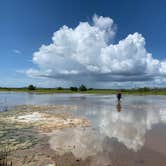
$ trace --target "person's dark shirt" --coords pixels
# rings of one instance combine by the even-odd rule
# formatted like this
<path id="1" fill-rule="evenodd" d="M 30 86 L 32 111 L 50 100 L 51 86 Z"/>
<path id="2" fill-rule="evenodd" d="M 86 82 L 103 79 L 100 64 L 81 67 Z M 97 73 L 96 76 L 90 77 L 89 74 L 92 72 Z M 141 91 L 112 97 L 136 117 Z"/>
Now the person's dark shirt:
<path id="1" fill-rule="evenodd" d="M 118 99 L 121 99 L 122 96 L 121 93 L 118 93 L 117 96 Z"/>

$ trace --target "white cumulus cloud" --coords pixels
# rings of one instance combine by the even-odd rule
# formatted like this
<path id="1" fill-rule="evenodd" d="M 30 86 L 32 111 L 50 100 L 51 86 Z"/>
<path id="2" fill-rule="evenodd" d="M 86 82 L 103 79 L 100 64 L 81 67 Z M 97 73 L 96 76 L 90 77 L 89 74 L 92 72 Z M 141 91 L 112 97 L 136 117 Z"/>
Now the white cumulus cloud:
<path id="1" fill-rule="evenodd" d="M 136 82 L 140 81 L 141 82 L 161 80 L 165 79 L 166 73 L 166 61 L 161 61 L 157 59 L 153 58 L 152 54 L 147 51 L 145 47 L 146 42 L 144 37 L 140 34 L 136 32 L 133 34 L 129 34 L 125 39 L 121 40 L 116 44 L 113 44 L 113 41 L 116 34 L 116 26 L 113 21 L 110 17 L 106 17 L 94 15 L 93 19 L 92 24 L 85 22 L 81 22 L 74 28 L 70 28 L 65 25 L 58 30 L 53 34 L 52 41 L 49 45 L 42 45 L 38 51 L 34 52 L 33 57 L 33 63 L 37 66 L 35 69 L 31 69 L 27 70 L 27 74 L 31 76 L 36 76 L 53 78 L 57 80 L 63 80 L 71 82 L 81 82 L 86 79 L 86 83 L 114 82 L 119 81 L 123 83 L 130 81 Z"/>

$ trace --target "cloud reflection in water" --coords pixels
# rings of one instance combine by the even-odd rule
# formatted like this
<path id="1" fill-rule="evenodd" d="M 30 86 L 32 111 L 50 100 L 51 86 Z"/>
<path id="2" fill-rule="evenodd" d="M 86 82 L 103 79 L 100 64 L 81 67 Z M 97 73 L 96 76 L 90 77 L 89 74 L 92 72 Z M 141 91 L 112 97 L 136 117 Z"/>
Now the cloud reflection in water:
<path id="1" fill-rule="evenodd" d="M 121 111 L 115 111 L 116 104 L 113 111 L 107 106 L 99 107 L 99 109 L 86 109 L 84 115 L 91 119 L 93 124 L 95 121 L 95 127 L 98 129 L 94 131 L 92 128 L 73 128 L 55 131 L 51 136 L 50 140 L 50 144 L 51 148 L 63 155 L 64 153 L 68 152 L 72 152 L 75 157 L 85 159 L 89 156 L 99 155 L 105 150 L 103 146 L 106 137 L 108 139 L 116 138 L 120 143 L 124 144 L 127 148 L 136 152 L 142 148 L 145 142 L 145 135 L 147 131 L 152 129 L 154 124 L 162 123 L 166 123 L 166 109 L 155 104 L 149 104 L 135 105 L 133 104 L 129 105 L 125 105 L 121 104 Z M 112 149 L 111 145 L 108 145 L 110 150 Z"/>
<path id="2" fill-rule="evenodd" d="M 148 106 L 145 105 L 141 107 L 136 107 L 134 106 L 126 110 L 121 112 L 121 113 L 113 111 L 103 110 L 101 112 L 99 126 L 101 134 L 102 134 L 109 137 L 110 138 L 117 138 L 117 140 L 125 145 L 128 149 L 133 149 L 131 150 L 138 151 L 144 145 L 145 139 L 145 135 L 148 130 L 151 130 L 153 125 L 162 122 L 166 122 L 166 118 L 164 118 L 166 114 L 166 110 L 164 108 L 160 108 L 152 105 L 148 105 Z"/>

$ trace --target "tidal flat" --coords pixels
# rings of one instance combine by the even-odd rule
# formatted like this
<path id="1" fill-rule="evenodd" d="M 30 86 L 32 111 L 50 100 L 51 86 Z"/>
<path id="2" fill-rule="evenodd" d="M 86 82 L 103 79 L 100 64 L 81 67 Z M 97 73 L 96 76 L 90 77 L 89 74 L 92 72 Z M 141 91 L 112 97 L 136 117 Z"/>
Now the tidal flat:
<path id="1" fill-rule="evenodd" d="M 78 94 L 47 94 L 42 95 L 22 93 L 0 93 L 0 99 L 6 102 L 8 110 L 4 112 L 0 112 L 0 149 L 8 148 L 11 152 L 7 159 L 12 161 L 14 166 L 101 166 L 140 166 L 154 166 L 158 165 L 162 166 L 166 166 L 166 109 L 165 96 L 134 96 L 123 95 L 122 101 L 119 106 L 114 95 L 100 95 Z"/>
<path id="2" fill-rule="evenodd" d="M 45 165 L 49 165 L 49 163 L 54 163 L 50 157 L 48 156 L 53 153 L 48 145 L 48 141 L 49 135 L 52 131 L 65 128 L 73 128 L 77 126 L 84 127 L 88 127 L 90 124 L 88 120 L 82 118 L 74 117 L 69 113 L 60 113 L 61 111 L 75 109 L 71 106 L 55 106 L 49 105 L 45 106 L 33 105 L 20 105 L 18 106 L 12 107 L 7 111 L 0 113 L 0 149 L 8 148 L 11 152 L 9 160 L 13 161 L 14 165 L 42 165 L 45 161 Z"/>

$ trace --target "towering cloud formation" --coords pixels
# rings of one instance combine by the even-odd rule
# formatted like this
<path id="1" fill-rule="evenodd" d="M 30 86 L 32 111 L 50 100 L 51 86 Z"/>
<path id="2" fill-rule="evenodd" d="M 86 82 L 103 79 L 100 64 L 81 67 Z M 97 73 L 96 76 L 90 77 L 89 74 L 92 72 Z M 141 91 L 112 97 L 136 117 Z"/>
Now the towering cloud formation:
<path id="1" fill-rule="evenodd" d="M 157 81 L 163 80 L 166 73 L 166 61 L 161 61 L 157 59 L 154 59 L 150 53 L 148 53 L 145 47 L 145 40 L 143 36 L 137 32 L 133 34 L 129 34 L 126 38 L 120 41 L 116 44 L 113 44 L 112 41 L 115 36 L 116 32 L 116 27 L 112 19 L 108 17 L 94 15 L 92 25 L 87 22 L 80 22 L 76 28 L 71 28 L 64 26 L 54 33 L 52 39 L 52 43 L 48 45 L 42 45 L 37 52 L 33 53 L 33 61 L 38 67 L 38 69 L 31 69 L 27 70 L 27 74 L 33 76 L 37 76 L 48 77 L 57 79 L 61 79 L 69 81 L 81 81 L 86 78 L 89 82 L 118 81 L 125 82 L 128 81 L 140 81 L 159 80 Z"/>

